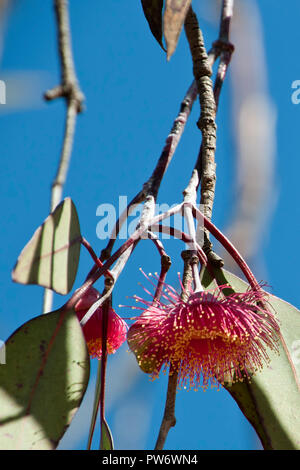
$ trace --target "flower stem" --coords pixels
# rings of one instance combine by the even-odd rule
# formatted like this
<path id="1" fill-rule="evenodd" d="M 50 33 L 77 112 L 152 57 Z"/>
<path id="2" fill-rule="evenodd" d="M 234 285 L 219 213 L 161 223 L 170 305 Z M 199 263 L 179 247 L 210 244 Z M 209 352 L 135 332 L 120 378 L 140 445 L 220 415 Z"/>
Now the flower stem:
<path id="1" fill-rule="evenodd" d="M 238 251 L 224 234 L 203 214 L 199 210 L 196 206 L 193 209 L 195 215 L 198 220 L 204 220 L 204 225 L 209 231 L 223 246 L 236 262 L 242 271 L 249 283 L 251 287 L 255 290 L 260 290 L 260 287 L 256 279 L 251 270 L 243 258 Z"/>
<path id="2" fill-rule="evenodd" d="M 101 361 L 98 361 L 98 365 L 96 382 L 94 400 L 93 410 L 92 415 L 88 439 L 87 450 L 91 450 L 92 440 L 93 436 L 95 427 L 96 420 L 99 408 L 100 399 L 101 381 Z"/>
<path id="3" fill-rule="evenodd" d="M 155 447 L 155 450 L 162 450 L 169 432 L 170 428 L 175 426 L 176 422 L 175 411 L 176 398 L 177 386 L 178 375 L 177 366 L 170 364 L 168 383 L 167 393 L 163 418 L 160 428 L 157 440 Z M 181 296 L 184 300 L 187 294 L 186 290 L 188 285 L 192 279 L 191 252 L 190 250 L 186 250 L 181 253 L 181 255 L 184 261 L 183 278 L 182 282 L 183 286 Z"/>
<path id="4" fill-rule="evenodd" d="M 168 433 L 171 427 L 174 427 L 176 423 L 175 412 L 176 395 L 178 374 L 177 370 L 172 370 L 172 366 L 170 366 L 169 378 L 168 383 L 166 402 L 163 418 L 154 450 L 162 450 L 164 446 Z"/>
<path id="5" fill-rule="evenodd" d="M 109 310 L 111 307 L 111 296 L 109 296 L 107 300 L 103 303 L 102 310 L 103 314 L 102 319 L 102 344 L 101 367 L 101 379 L 99 403 L 100 403 L 100 449 L 104 449 L 104 442 L 103 429 L 106 423 L 105 418 L 105 385 L 106 373 L 107 357 L 108 351 L 107 353 L 108 320 Z M 109 291 L 110 284 L 110 280 L 107 278 L 105 288 L 106 292 Z"/>
<path id="6" fill-rule="evenodd" d="M 81 243 L 87 250 L 91 256 L 97 266 L 97 267 L 101 268 L 103 267 L 103 263 L 101 261 L 97 256 L 93 249 L 87 240 L 83 237 L 81 237 Z M 114 278 L 113 277 L 110 271 L 108 269 L 107 271 L 107 275 L 112 278 Z"/>
<path id="7" fill-rule="evenodd" d="M 186 233 L 171 226 L 167 226 L 159 224 L 153 224 L 150 229 L 154 232 L 165 233 L 183 241 L 184 243 L 188 244 L 192 243 L 192 240 L 190 236 Z M 203 250 L 200 245 L 196 242 L 195 247 L 196 245 L 197 254 L 202 265 L 206 265 L 207 263 L 207 258 Z"/>
<path id="8" fill-rule="evenodd" d="M 159 302 L 161 297 L 164 284 L 167 273 L 171 265 L 171 260 L 169 256 L 164 254 L 161 258 L 161 270 L 159 278 L 154 296 L 153 301 L 153 305 L 155 305 Z"/>

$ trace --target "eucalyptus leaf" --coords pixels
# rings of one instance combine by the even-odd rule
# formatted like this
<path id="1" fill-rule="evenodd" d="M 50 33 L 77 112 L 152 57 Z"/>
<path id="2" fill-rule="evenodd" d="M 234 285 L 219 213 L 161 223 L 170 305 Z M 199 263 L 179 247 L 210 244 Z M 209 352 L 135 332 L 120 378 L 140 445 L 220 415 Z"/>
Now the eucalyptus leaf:
<path id="1" fill-rule="evenodd" d="M 281 333 L 279 355 L 272 351 L 268 350 L 268 354 L 270 358 L 270 365 L 263 368 L 261 372 L 255 374 L 250 381 L 227 384 L 225 387 L 235 400 L 246 417 L 255 429 L 265 449 L 284 450 L 293 450 L 300 449 L 300 315 L 300 311 L 292 305 L 273 295 L 269 294 L 268 302 L 275 313 L 280 325 Z M 214 269 L 218 285 L 230 284 L 235 292 L 245 292 L 249 286 L 243 280 L 225 270 Z M 208 289 L 215 287 L 210 274 L 205 270 L 202 279 L 203 285 Z M 230 289 L 228 289 L 227 294 L 231 293 Z"/>
<path id="2" fill-rule="evenodd" d="M 14 281 L 23 284 L 36 284 L 51 289 L 60 294 L 66 295 L 71 290 L 75 280 L 79 261 L 81 237 L 78 216 L 74 204 L 70 198 L 65 198 L 47 218 L 44 222 L 35 232 L 33 236 L 22 251 L 13 270 L 12 277 Z"/>
<path id="3" fill-rule="evenodd" d="M 151 31 L 154 37 L 165 51 L 162 41 L 162 18 L 163 0 L 141 0 L 142 5 L 145 17 L 148 22 Z"/>
<path id="4" fill-rule="evenodd" d="M 167 58 L 169 59 L 175 51 L 184 21 L 192 0 L 166 0 L 166 5 L 164 15 L 163 26 L 164 36 L 166 41 L 167 47 Z"/>
<path id="5" fill-rule="evenodd" d="M 6 364 L 0 364 L 0 450 L 49 450 L 55 448 L 68 427 L 83 398 L 89 380 L 89 357 L 80 324 L 73 310 L 57 311 L 39 316 L 27 322 L 14 332 L 5 343 L 6 353 Z"/>

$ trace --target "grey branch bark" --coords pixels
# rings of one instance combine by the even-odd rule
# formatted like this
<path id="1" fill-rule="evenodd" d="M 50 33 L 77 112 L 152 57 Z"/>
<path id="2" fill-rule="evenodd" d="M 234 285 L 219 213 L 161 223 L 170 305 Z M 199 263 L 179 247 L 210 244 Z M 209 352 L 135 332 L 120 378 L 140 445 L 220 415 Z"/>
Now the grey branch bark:
<path id="1" fill-rule="evenodd" d="M 197 18 L 191 7 L 188 12 L 185 23 L 185 28 L 186 34 L 190 47 L 193 63 L 193 71 L 198 87 L 201 112 L 199 120 L 197 124 L 202 134 L 202 141 L 198 159 L 195 166 L 199 173 L 201 180 L 201 203 L 203 207 L 204 214 L 211 220 L 214 200 L 216 179 L 216 165 L 215 161 L 216 139 L 216 125 L 215 120 L 220 94 L 234 47 L 229 40 L 229 34 L 231 21 L 233 13 L 234 0 L 223 0 L 221 12 L 219 34 L 218 38 L 213 44 L 212 51 L 207 55 L 201 30 L 199 26 Z M 212 250 L 212 244 L 209 239 L 209 232 L 205 229 L 203 235 L 204 243 L 203 248 L 210 262 L 218 267 L 222 267 L 224 264 L 223 260 Z M 215 84 L 213 88 L 211 77 L 211 56 L 215 59 L 220 55 L 220 62 L 218 68 Z"/>
<path id="2" fill-rule="evenodd" d="M 190 47 L 193 63 L 193 71 L 196 82 L 197 82 L 201 111 L 200 117 L 197 124 L 202 134 L 202 164 L 201 187 L 201 202 L 204 206 L 204 214 L 211 220 L 215 190 L 216 172 L 215 158 L 216 140 L 216 125 L 215 120 L 216 112 L 216 108 L 213 90 L 213 84 L 211 79 L 212 71 L 204 44 L 203 36 L 198 24 L 197 17 L 190 6 L 185 22 L 185 28 L 186 34 Z"/>
<path id="3" fill-rule="evenodd" d="M 217 109 L 216 98 L 218 100 L 227 69 L 234 48 L 229 42 L 229 29 L 233 11 L 234 0 L 223 0 L 221 14 L 219 36 L 218 40 L 214 43 L 209 55 L 206 52 L 202 33 L 199 27 L 196 15 L 190 7 L 185 20 L 185 29 L 192 56 L 194 77 L 197 84 L 201 110 L 200 118 L 197 124 L 202 133 L 202 143 L 198 159 L 188 185 L 183 193 L 185 201 L 196 203 L 196 192 L 201 176 L 201 202 L 204 206 L 204 213 L 211 220 L 214 199 L 216 176 L 215 154 L 216 144 L 216 129 L 215 118 Z M 162 450 L 164 446 L 169 430 L 176 424 L 175 409 L 178 374 L 170 364 L 169 379 L 164 414 L 155 448 L 155 450 Z M 184 250 L 181 255 L 184 261 L 183 286 L 186 287 L 193 278 L 193 266 L 195 262 L 195 257 L 192 250 Z M 216 83 L 214 88 L 210 78 L 212 74 L 211 66 L 220 54 L 221 56 Z M 208 246 L 208 252 L 211 256 L 211 261 L 219 265 L 223 264 L 222 260 L 212 251 L 208 233 L 204 232 Z M 182 291 L 182 298 L 186 301 L 185 295 Z"/>
<path id="4" fill-rule="evenodd" d="M 58 34 L 58 47 L 61 69 L 61 84 L 46 92 L 44 98 L 49 101 L 61 97 L 65 98 L 67 108 L 64 134 L 61 153 L 56 175 L 52 183 L 51 190 L 51 194 L 50 211 L 52 212 L 62 199 L 64 185 L 67 177 L 73 145 L 77 116 L 78 113 L 82 111 L 83 107 L 84 96 L 80 89 L 76 75 L 74 62 L 71 43 L 71 32 L 67 0 L 54 0 L 54 6 L 56 18 Z M 53 298 L 53 290 L 45 289 L 43 305 L 43 313 L 51 311 Z"/>

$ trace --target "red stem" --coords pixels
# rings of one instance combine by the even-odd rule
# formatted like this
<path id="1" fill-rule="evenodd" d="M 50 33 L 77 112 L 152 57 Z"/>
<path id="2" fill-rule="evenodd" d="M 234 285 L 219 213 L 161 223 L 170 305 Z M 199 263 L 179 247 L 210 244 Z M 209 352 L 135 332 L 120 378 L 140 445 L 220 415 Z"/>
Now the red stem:
<path id="1" fill-rule="evenodd" d="M 203 214 L 199 210 L 199 209 L 193 206 L 193 210 L 194 216 L 198 219 L 203 219 L 205 228 L 207 228 L 212 235 L 219 241 L 232 257 L 236 262 L 244 274 L 249 283 L 252 288 L 256 290 L 260 290 L 260 287 L 256 279 L 251 270 L 243 258 L 238 251 L 221 231 Z"/>
<path id="2" fill-rule="evenodd" d="M 100 407 L 100 449 L 102 449 L 102 442 L 103 436 L 102 427 L 102 423 L 105 422 L 105 378 L 106 374 L 107 354 L 107 341 L 108 321 L 108 317 L 111 300 L 110 298 L 104 302 L 102 309 L 102 344 L 101 367 L 101 374 L 100 395 L 99 399 Z"/>
<path id="3" fill-rule="evenodd" d="M 81 237 L 81 243 L 88 251 L 98 268 L 102 268 L 103 267 L 103 263 L 101 261 L 97 256 L 93 249 L 87 240 L 83 237 Z M 107 271 L 107 275 L 113 279 L 113 277 L 110 271 L 108 269 Z"/>

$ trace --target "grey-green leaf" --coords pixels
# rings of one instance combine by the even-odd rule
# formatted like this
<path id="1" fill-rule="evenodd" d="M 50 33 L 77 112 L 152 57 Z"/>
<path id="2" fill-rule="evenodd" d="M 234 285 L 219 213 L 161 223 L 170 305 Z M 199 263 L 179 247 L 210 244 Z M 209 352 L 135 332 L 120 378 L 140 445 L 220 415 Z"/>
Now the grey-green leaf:
<path id="1" fill-rule="evenodd" d="M 292 305 L 270 294 L 268 301 L 275 311 L 281 327 L 281 336 L 280 355 L 268 350 L 271 361 L 270 366 L 266 366 L 263 370 L 252 377 L 251 382 L 228 384 L 226 388 L 236 401 L 243 413 L 253 426 L 258 434 L 265 449 L 284 450 L 291 450 L 300 449 L 300 316 L 300 311 Z M 244 292 L 248 286 L 245 282 L 233 274 L 223 270 L 215 270 L 218 285 L 229 283 L 236 292 Z M 203 283 L 206 288 L 212 288 L 213 284 L 210 276 L 206 270 L 203 277 Z"/>
<path id="2" fill-rule="evenodd" d="M 39 316 L 27 322 L 14 332 L 6 342 L 6 364 L 0 364 L 0 449 L 7 450 L 47 450 L 54 449 L 68 427 L 83 398 L 89 380 L 89 358 L 85 342 L 80 325 L 73 310 L 66 311 L 62 310 Z"/>
<path id="3" fill-rule="evenodd" d="M 165 50 L 162 41 L 162 18 L 163 0 L 141 0 L 142 5 L 145 17 L 148 22 L 151 31 L 153 35 L 163 49 Z"/>
<path id="4" fill-rule="evenodd" d="M 167 47 L 167 58 L 169 59 L 176 49 L 181 30 L 186 16 L 192 0 L 166 0 L 166 4 L 163 23 L 164 35 L 166 41 Z"/>
<path id="5" fill-rule="evenodd" d="M 79 261 L 81 236 L 79 222 L 77 212 L 73 202 L 70 198 L 65 198 L 47 218 L 41 226 L 36 231 L 31 239 L 23 249 L 18 259 L 12 274 L 13 281 L 23 284 L 36 284 L 51 289 L 60 294 L 66 295 L 71 290 L 75 280 Z"/>

